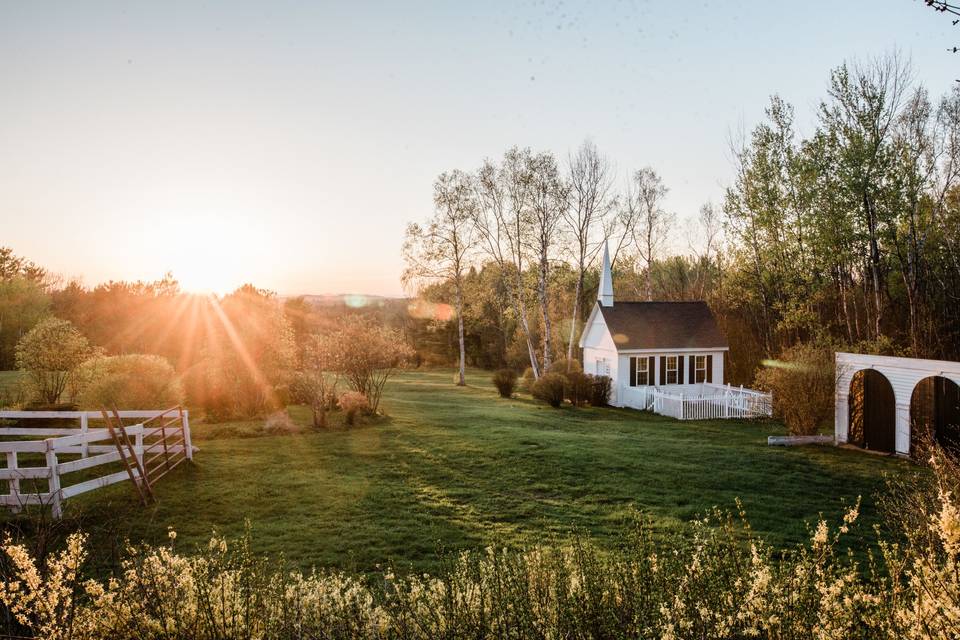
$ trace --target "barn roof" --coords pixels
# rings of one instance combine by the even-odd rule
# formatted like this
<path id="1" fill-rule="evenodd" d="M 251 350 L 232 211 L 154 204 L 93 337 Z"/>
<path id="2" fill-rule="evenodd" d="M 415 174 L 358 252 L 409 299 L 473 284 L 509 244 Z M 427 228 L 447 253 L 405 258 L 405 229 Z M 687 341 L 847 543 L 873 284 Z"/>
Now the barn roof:
<path id="1" fill-rule="evenodd" d="M 702 301 L 682 302 L 619 302 L 607 307 L 599 305 L 599 309 L 618 350 L 693 348 L 728 348 L 727 340 L 706 303 Z"/>

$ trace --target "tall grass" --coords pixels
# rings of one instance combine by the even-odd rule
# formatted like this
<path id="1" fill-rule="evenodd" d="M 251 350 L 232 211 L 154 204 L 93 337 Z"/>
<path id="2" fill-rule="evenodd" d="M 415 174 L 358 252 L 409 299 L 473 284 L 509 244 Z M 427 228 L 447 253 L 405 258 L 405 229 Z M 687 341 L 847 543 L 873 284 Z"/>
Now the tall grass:
<path id="1" fill-rule="evenodd" d="M 642 519 L 626 530 L 615 550 L 603 550 L 583 539 L 521 551 L 493 548 L 453 556 L 438 576 L 382 574 L 364 577 L 321 571 L 306 574 L 287 570 L 250 552 L 247 537 L 232 541 L 214 535 L 206 547 L 187 554 L 179 551 L 173 531 L 167 546 L 127 548 L 120 572 L 106 581 L 81 578 L 86 539 L 81 533 L 70 536 L 66 548 L 39 564 L 23 546 L 8 541 L 0 596 L 10 633 L 30 633 L 43 638 L 409 638 L 413 639 L 460 638 L 960 638 L 960 508 L 955 500 L 960 468 L 952 458 L 935 452 L 930 482 L 892 488 L 890 519 L 900 527 L 896 541 L 882 541 L 862 567 L 842 543 L 858 516 L 858 505 L 849 510 L 835 528 L 820 519 L 804 545 L 776 552 L 753 534 L 744 515 L 715 511 L 691 523 L 689 534 L 665 542 L 654 540 Z"/>

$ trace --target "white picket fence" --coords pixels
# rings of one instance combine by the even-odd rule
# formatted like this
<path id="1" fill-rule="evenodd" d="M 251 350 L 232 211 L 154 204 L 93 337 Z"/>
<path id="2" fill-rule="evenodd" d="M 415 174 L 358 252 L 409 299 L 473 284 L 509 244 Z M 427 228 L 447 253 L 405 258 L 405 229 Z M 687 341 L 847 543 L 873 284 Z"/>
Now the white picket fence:
<path id="1" fill-rule="evenodd" d="M 697 385 L 658 388 L 654 387 L 635 387 L 622 390 L 623 405 L 633 408 L 650 411 L 680 420 L 695 420 L 768 417 L 772 415 L 772 398 L 771 394 L 744 388 L 708 383 L 701 383 Z"/>
<path id="2" fill-rule="evenodd" d="M 0 454 L 6 459 L 6 468 L 0 468 L 0 482 L 7 482 L 7 493 L 0 493 L 0 506 L 5 506 L 16 512 L 29 505 L 49 506 L 54 519 L 61 518 L 63 501 L 80 494 L 130 479 L 125 469 L 64 486 L 64 475 L 122 460 L 107 428 L 90 428 L 90 421 L 102 419 L 101 413 L 93 411 L 0 411 L 0 419 L 28 420 L 33 419 L 77 419 L 80 427 L 0 427 L 0 438 L 19 437 L 24 439 L 0 441 Z M 123 428 L 133 444 L 135 454 L 142 466 L 146 438 L 161 437 L 161 427 L 144 427 L 144 422 L 172 415 L 173 410 L 159 411 L 118 411 L 120 419 L 138 419 L 143 421 Z M 190 435 L 188 411 L 182 410 L 183 442 L 167 447 L 171 453 L 182 453 L 191 461 L 194 451 Z M 26 454 L 30 463 L 42 456 L 43 466 L 24 466 L 20 454 Z M 139 477 L 135 464 L 133 474 Z M 51 436 L 40 440 L 37 436 Z M 42 488 L 37 481 L 47 485 Z"/>

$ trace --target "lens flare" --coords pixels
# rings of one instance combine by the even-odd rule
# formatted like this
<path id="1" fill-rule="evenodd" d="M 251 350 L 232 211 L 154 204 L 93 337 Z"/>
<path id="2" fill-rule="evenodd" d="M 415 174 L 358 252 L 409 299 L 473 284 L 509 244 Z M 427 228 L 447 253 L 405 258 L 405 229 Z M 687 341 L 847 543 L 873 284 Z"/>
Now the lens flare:
<path id="1" fill-rule="evenodd" d="M 411 317 L 418 319 L 439 321 L 443 322 L 448 321 L 454 318 L 456 314 L 452 306 L 444 303 L 436 303 L 420 300 L 415 300 L 408 305 L 408 312 Z"/>

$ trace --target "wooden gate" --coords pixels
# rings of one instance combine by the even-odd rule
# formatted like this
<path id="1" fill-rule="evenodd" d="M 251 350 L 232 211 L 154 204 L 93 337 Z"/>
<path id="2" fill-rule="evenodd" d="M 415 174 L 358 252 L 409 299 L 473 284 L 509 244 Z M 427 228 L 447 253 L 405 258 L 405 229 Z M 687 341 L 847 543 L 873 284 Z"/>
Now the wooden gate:
<path id="1" fill-rule="evenodd" d="M 128 438 L 119 412 L 115 409 L 110 413 L 104 408 L 102 414 L 127 473 L 143 505 L 155 500 L 153 486 L 163 477 L 187 458 L 187 436 L 182 408 L 178 406 L 169 409 L 143 422 L 143 434 L 142 451 L 137 451 Z"/>

